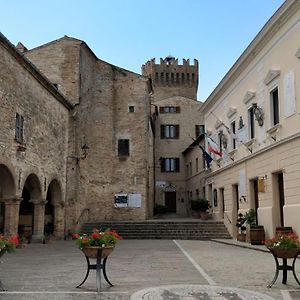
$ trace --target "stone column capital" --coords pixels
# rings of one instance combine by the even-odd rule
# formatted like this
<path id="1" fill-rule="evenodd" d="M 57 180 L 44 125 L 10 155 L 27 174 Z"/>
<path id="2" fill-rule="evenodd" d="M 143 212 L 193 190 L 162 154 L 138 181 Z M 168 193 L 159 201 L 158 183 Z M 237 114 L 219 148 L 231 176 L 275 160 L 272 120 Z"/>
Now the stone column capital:
<path id="1" fill-rule="evenodd" d="M 46 199 L 32 199 L 29 201 L 35 205 L 33 206 L 38 206 L 38 205 L 42 206 L 46 204 L 47 203 Z"/>
<path id="2" fill-rule="evenodd" d="M 7 205 L 15 205 L 20 203 L 23 199 L 20 197 L 13 197 L 4 199 L 3 200 L 2 202 L 4 202 L 6 206 Z"/>

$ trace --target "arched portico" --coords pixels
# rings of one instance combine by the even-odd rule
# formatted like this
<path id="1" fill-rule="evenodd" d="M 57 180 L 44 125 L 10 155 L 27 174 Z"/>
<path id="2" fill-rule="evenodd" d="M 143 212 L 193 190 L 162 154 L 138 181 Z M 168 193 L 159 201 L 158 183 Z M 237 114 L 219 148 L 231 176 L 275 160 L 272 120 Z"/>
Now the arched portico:
<path id="1" fill-rule="evenodd" d="M 28 238 L 34 241 L 42 241 L 44 233 L 44 218 L 45 202 L 42 198 L 42 193 L 40 181 L 36 174 L 30 174 L 27 178 L 24 184 L 22 192 L 22 200 L 20 204 L 19 215 L 19 233 L 24 235 Z"/>
<path id="2" fill-rule="evenodd" d="M 15 234 L 17 231 L 17 218 L 19 201 L 16 197 L 16 193 L 15 182 L 13 175 L 9 168 L 5 164 L 0 164 L 0 232 L 4 232 L 6 234 Z"/>
<path id="3" fill-rule="evenodd" d="M 60 184 L 57 179 L 53 179 L 50 183 L 48 188 L 46 201 L 45 212 L 45 235 L 50 234 L 55 235 L 53 236 L 62 238 L 64 235 L 64 214 L 62 198 L 62 192 Z"/>

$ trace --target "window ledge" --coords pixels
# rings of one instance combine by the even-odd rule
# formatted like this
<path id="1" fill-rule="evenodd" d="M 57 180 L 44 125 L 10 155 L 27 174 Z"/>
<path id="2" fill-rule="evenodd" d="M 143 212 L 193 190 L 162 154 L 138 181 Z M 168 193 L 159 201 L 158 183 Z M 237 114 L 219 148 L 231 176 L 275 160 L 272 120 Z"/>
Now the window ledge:
<path id="1" fill-rule="evenodd" d="M 267 134 L 273 134 L 277 132 L 281 128 L 281 124 L 279 123 L 275 125 L 267 130 L 266 131 Z"/>
<path id="2" fill-rule="evenodd" d="M 248 141 L 243 144 L 248 147 L 253 145 L 256 141 L 256 138 L 253 138 Z"/>
<path id="3" fill-rule="evenodd" d="M 232 149 L 232 150 L 228 152 L 228 155 L 232 157 L 233 156 L 236 154 L 237 150 L 238 149 Z"/>

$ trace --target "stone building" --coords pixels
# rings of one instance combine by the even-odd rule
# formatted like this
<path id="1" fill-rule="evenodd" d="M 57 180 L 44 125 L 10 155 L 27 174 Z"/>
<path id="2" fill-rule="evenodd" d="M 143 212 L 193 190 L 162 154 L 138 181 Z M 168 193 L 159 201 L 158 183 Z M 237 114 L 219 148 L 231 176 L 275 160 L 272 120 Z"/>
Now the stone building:
<path id="1" fill-rule="evenodd" d="M 198 62 L 186 60 L 181 64 L 174 57 L 168 56 L 157 64 L 154 58 L 142 66 L 142 76 L 99 60 L 85 42 L 67 36 L 31 50 L 19 44 L 15 48 L 4 36 L 0 34 L 0 116 L 3 121 L 0 130 L 0 230 L 8 234 L 20 232 L 40 241 L 46 232 L 62 238 L 80 222 L 102 220 L 144 220 L 152 217 L 155 205 L 164 205 L 169 212 L 185 216 L 190 215 L 190 200 L 206 197 L 210 200 L 213 219 L 222 219 L 233 237 L 237 235 L 236 221 L 238 213 L 253 208 L 257 211 L 258 224 L 264 225 L 267 236 L 272 236 L 277 226 L 292 226 L 299 235 L 300 191 L 299 187 L 300 171 L 300 104 L 299 99 L 300 79 L 300 1 L 292 0 L 285 2 L 262 29 L 204 103 L 196 101 L 198 85 Z M 210 167 L 204 165 L 203 154 L 199 144 L 208 152 L 211 141 L 222 155 L 210 154 L 214 159 Z"/>
<path id="2" fill-rule="evenodd" d="M 16 48 L 1 34 L 1 109 L 0 114 L 5 126 L 1 128 L 0 194 L 1 210 L 1 226 L 5 233 L 10 234 L 25 231 L 28 236 L 42 238 L 45 230 L 54 231 L 55 236 L 62 236 L 74 228 L 78 221 L 106 219 L 145 219 L 152 214 L 153 182 L 154 175 L 151 167 L 153 155 L 152 134 L 150 123 L 150 102 L 148 78 L 114 66 L 98 59 L 84 42 L 66 37 L 28 51 L 21 43 Z"/>
<path id="3" fill-rule="evenodd" d="M 25 234 L 29 234 L 34 240 L 41 240 L 44 235 L 44 227 L 45 221 L 54 224 L 54 233 L 59 236 L 64 235 L 64 208 L 66 189 L 66 163 L 68 151 L 68 140 L 69 112 L 72 106 L 66 99 L 28 60 L 24 58 L 6 38 L 1 33 L 0 38 L 0 113 L 2 124 L 0 128 L 0 200 L 1 204 L 0 215 L 0 231 L 10 235 L 19 231 Z"/>
<path id="4" fill-rule="evenodd" d="M 186 174 L 187 170 L 182 153 L 189 144 L 198 136 L 203 125 L 203 119 L 200 113 L 201 102 L 196 101 L 198 85 L 198 61 L 194 59 L 194 64 L 190 64 L 190 61 L 184 59 L 182 64 L 179 64 L 178 59 L 169 56 L 164 59 L 160 58 L 160 63 L 156 64 L 155 59 L 148 61 L 142 68 L 142 74 L 148 77 L 152 85 L 152 92 L 151 97 L 152 109 L 156 110 L 157 114 L 155 118 L 154 158 L 155 180 L 155 195 L 154 200 L 156 204 L 165 206 L 168 212 L 186 216 L 190 214 L 190 196 L 186 191 Z"/>

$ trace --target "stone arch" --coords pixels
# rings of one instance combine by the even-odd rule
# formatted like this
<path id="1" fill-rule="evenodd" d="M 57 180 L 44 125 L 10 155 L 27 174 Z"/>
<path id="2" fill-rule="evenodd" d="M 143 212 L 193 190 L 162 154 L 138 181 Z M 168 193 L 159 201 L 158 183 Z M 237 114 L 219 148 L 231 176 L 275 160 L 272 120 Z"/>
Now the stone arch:
<path id="1" fill-rule="evenodd" d="M 53 235 L 57 237 L 63 237 L 64 233 L 64 214 L 62 196 L 62 190 L 60 182 L 56 179 L 52 179 L 48 187 L 47 192 L 46 203 L 45 208 L 44 235 Z"/>
<path id="2" fill-rule="evenodd" d="M 19 214 L 19 222 L 18 231 L 20 235 L 23 235 L 30 240 L 36 236 L 40 236 L 41 226 L 41 221 L 44 217 L 44 202 L 42 198 L 42 190 L 40 181 L 37 175 L 32 172 L 26 179 L 22 191 L 22 199 L 20 203 Z"/>
<path id="3" fill-rule="evenodd" d="M 6 220 L 6 216 L 5 209 L 5 201 L 9 201 L 15 199 L 16 191 L 15 182 L 13 174 L 9 168 L 5 165 L 4 164 L 0 164 L 0 233 L 4 232 L 5 223 L 7 227 L 8 225 L 9 227 L 10 220 Z M 11 230 L 11 228 L 7 228 L 7 232 Z"/>

